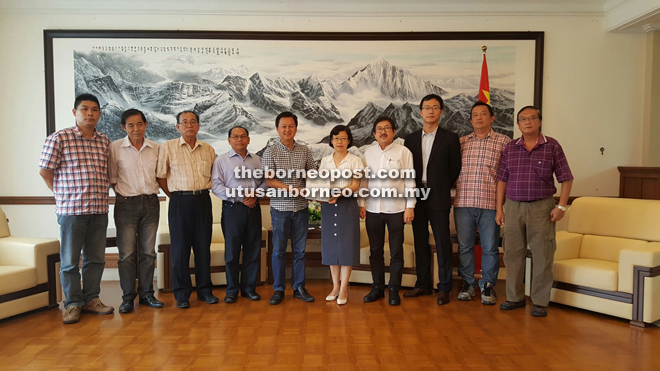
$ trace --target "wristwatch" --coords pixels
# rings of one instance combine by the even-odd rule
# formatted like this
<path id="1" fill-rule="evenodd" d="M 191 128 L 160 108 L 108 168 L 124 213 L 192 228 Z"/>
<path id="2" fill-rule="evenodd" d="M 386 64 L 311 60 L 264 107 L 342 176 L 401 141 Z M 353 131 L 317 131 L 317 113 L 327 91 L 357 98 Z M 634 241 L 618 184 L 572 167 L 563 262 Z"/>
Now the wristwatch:
<path id="1" fill-rule="evenodd" d="M 557 205 L 557 208 L 561 209 L 560 210 L 565 212 L 566 210 L 567 212 L 567 207 L 565 206 Z"/>

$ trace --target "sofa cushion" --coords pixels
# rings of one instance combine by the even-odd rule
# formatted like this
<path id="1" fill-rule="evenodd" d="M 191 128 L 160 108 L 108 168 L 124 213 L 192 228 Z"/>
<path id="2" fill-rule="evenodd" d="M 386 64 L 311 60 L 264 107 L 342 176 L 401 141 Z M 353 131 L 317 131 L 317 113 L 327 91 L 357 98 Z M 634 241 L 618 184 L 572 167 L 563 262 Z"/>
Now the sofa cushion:
<path id="1" fill-rule="evenodd" d="M 623 238 L 601 236 L 589 235 L 585 235 L 582 240 L 582 244 L 580 249 L 579 258 L 584 259 L 595 259 L 618 263 L 620 251 L 623 249 L 640 247 L 647 244 L 649 242 L 639 240 Z"/>
<path id="2" fill-rule="evenodd" d="M 617 291 L 618 287 L 618 264 L 613 262 L 593 259 L 569 259 L 554 262 L 554 267 L 553 272 L 555 281 L 598 289 L 612 291 Z"/>
<path id="3" fill-rule="evenodd" d="M 404 268 L 413 268 L 415 260 L 414 253 L 414 246 L 407 244 L 403 244 L 404 254 Z M 370 246 L 360 248 L 360 264 L 369 265 L 370 263 L 369 259 L 370 255 Z M 389 243 L 385 241 L 384 248 L 384 260 L 385 266 L 390 266 L 390 260 Z"/>
<path id="4" fill-rule="evenodd" d="M 31 267 L 19 266 L 0 266 L 0 295 L 2 295 L 30 288 L 37 285 L 36 269 Z"/>
<path id="5" fill-rule="evenodd" d="M 605 236 L 610 236 L 651 241 L 660 241 L 660 228 L 657 228 L 657 217 L 660 213 L 660 200 L 625 199 L 617 198 L 580 197 L 573 201 L 568 218 L 567 231 L 576 233 Z"/>
<path id="6" fill-rule="evenodd" d="M 211 255 L 211 259 L 210 266 L 214 267 L 215 266 L 225 266 L 225 247 L 224 243 L 211 243 L 210 250 Z M 189 267 L 194 267 L 194 254 L 192 251 L 191 254 L 189 263 Z"/>
<path id="7" fill-rule="evenodd" d="M 6 237 L 10 236 L 10 231 L 6 216 L 1 207 L 0 210 L 0 238 Z"/>

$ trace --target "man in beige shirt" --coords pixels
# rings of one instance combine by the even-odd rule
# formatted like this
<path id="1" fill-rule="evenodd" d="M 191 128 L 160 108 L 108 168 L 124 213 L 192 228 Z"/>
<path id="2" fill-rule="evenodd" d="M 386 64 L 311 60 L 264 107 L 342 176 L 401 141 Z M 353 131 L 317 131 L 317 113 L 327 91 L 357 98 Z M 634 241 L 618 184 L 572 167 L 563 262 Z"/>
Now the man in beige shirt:
<path id="1" fill-rule="evenodd" d="M 181 133 L 181 138 L 171 140 L 162 144 L 158 158 L 157 175 L 159 184 L 170 199 L 168 216 L 170 236 L 173 289 L 178 308 L 190 308 L 189 299 L 192 293 L 192 283 L 188 269 L 191 249 L 194 250 L 196 287 L 198 300 L 202 300 L 209 304 L 218 303 L 218 298 L 213 295 L 210 271 L 210 249 L 213 217 L 210 195 L 212 167 L 216 156 L 213 148 L 207 143 L 196 139 L 199 128 L 199 116 L 191 111 L 183 111 L 177 115 L 176 129 Z"/>

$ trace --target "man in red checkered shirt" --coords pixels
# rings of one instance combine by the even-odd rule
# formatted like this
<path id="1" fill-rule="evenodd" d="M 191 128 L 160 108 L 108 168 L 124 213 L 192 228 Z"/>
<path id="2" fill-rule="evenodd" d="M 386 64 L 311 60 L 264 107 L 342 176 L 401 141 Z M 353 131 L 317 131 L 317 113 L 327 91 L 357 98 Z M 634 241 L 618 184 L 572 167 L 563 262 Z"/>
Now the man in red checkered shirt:
<path id="1" fill-rule="evenodd" d="M 471 109 L 471 123 L 474 131 L 470 134 L 460 138 L 462 166 L 461 173 L 457 181 L 457 187 L 454 205 L 454 216 L 458 240 L 459 263 L 458 272 L 463 280 L 462 288 L 458 295 L 459 300 L 469 301 L 475 297 L 477 283 L 480 289 L 482 305 L 494 305 L 498 300 L 494 289 L 499 271 L 499 247 L 500 228 L 495 221 L 496 205 L 497 175 L 502 152 L 511 139 L 505 135 L 496 132 L 491 128 L 495 118 L 491 105 L 478 101 Z M 478 229 L 482 251 L 482 278 L 477 282 L 475 278 L 475 237 Z"/>
<path id="2" fill-rule="evenodd" d="M 55 210 L 60 226 L 60 259 L 61 263 L 60 276 L 63 290 L 65 295 L 63 319 L 64 324 L 75 323 L 79 321 L 81 311 L 97 314 L 111 314 L 115 308 L 103 304 L 99 298 L 101 279 L 105 264 L 106 231 L 108 220 L 108 196 L 109 188 L 108 161 L 110 141 L 107 136 L 95 130 L 101 115 L 99 100 L 91 94 L 83 94 L 76 97 L 73 112 L 76 122 L 74 126 L 57 131 L 46 138 L 39 163 L 41 177 L 54 194 L 56 202 Z M 82 251 L 82 288 L 79 266 Z"/>

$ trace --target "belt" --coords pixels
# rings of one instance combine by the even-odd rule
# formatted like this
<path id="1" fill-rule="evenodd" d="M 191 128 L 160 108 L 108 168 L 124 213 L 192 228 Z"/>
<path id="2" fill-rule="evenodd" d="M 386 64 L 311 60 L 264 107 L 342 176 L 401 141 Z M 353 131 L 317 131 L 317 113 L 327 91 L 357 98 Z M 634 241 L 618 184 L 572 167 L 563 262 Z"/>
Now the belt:
<path id="1" fill-rule="evenodd" d="M 223 205 L 241 205 L 246 206 L 241 202 L 233 202 L 224 200 L 222 201 Z M 259 205 L 259 200 L 257 200 L 256 203 L 256 205 Z"/>
<path id="2" fill-rule="evenodd" d="M 198 195 L 209 194 L 209 190 L 207 189 L 203 190 L 185 191 L 174 191 L 170 193 L 172 194 L 186 196 L 194 195 Z"/>
<path id="3" fill-rule="evenodd" d="M 159 195 L 155 194 L 150 194 L 131 196 L 124 196 L 120 194 L 116 193 L 115 193 L 117 197 L 121 197 L 127 199 L 145 198 L 152 197 L 156 197 Z"/>

